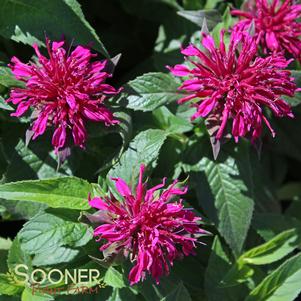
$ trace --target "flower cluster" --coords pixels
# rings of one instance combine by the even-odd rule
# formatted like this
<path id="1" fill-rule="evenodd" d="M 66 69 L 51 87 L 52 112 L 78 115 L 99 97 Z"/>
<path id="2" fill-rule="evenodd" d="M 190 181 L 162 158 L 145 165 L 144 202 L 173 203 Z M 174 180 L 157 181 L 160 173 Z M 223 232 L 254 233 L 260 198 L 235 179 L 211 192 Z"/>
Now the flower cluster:
<path id="1" fill-rule="evenodd" d="M 246 10 L 232 10 L 232 15 L 241 17 L 241 20 L 234 26 L 234 30 L 245 31 L 254 23 L 255 27 L 255 37 L 260 41 L 260 45 L 264 53 L 267 54 L 270 52 L 278 52 L 284 50 L 294 56 L 296 59 L 301 60 L 301 24 L 296 20 L 301 18 L 301 5 L 297 4 L 293 5 L 291 0 L 286 0 L 282 2 L 279 0 L 274 0 L 270 1 L 266 0 L 249 0 L 246 4 Z"/>
<path id="2" fill-rule="evenodd" d="M 105 244 L 101 246 L 100 250 L 103 251 L 109 248 L 113 248 L 118 252 L 122 252 L 125 254 L 130 254 L 131 259 L 135 264 L 129 274 L 130 283 L 134 284 L 145 278 L 147 271 L 158 283 L 160 276 L 169 273 L 170 267 L 175 259 L 194 254 L 194 250 L 197 240 L 196 235 L 206 232 L 199 228 L 197 223 L 200 219 L 190 210 L 183 207 L 182 200 L 177 201 L 173 201 L 173 197 L 184 195 L 188 188 L 181 189 L 176 187 L 177 181 L 160 193 L 159 190 L 164 188 L 166 179 L 160 184 L 150 189 L 146 189 L 146 185 L 143 181 L 144 166 L 140 166 L 140 175 L 138 184 L 134 194 L 122 178 L 114 178 L 116 185 L 118 191 L 123 200 L 119 202 L 112 196 L 104 198 L 96 197 L 89 201 L 89 205 L 100 210 L 99 215 L 104 223 L 95 229 L 94 234 L 98 239 L 98 241 L 105 240 Z"/>
<path id="3" fill-rule="evenodd" d="M 228 51 L 224 42 L 224 31 L 221 31 L 220 44 L 217 48 L 211 35 L 204 34 L 202 39 L 203 51 L 192 44 L 181 51 L 192 66 L 178 65 L 169 68 L 174 75 L 186 78 L 180 89 L 186 91 L 188 95 L 181 99 L 178 103 L 182 103 L 193 100 L 193 104 L 196 108 L 196 112 L 191 118 L 215 116 L 219 123 L 215 136 L 218 140 L 223 137 L 229 119 L 233 120 L 232 125 L 232 134 L 236 141 L 242 136 L 249 136 L 254 140 L 261 136 L 263 122 L 267 125 L 274 136 L 274 132 L 264 113 L 264 107 L 268 108 L 278 117 L 293 117 L 290 106 L 282 99 L 282 95 L 293 96 L 297 88 L 289 71 L 283 70 L 291 62 L 286 60 L 280 52 L 263 58 L 257 56 L 257 46 L 255 38 L 250 36 L 247 32 L 232 31 Z"/>
<path id="4" fill-rule="evenodd" d="M 48 126 L 55 128 L 52 138 L 52 143 L 56 151 L 66 146 L 68 136 L 72 135 L 74 143 L 80 147 L 84 147 L 87 135 L 84 123 L 88 120 L 96 122 L 101 122 L 108 126 L 118 123 L 111 112 L 105 107 L 104 102 L 107 96 L 119 93 L 116 89 L 105 83 L 106 79 L 112 75 L 106 71 L 107 60 L 102 61 L 90 62 L 95 55 L 91 53 L 90 49 L 82 46 L 78 46 L 69 54 L 64 48 L 64 41 L 51 43 L 47 38 L 46 42 L 49 58 L 47 58 L 40 53 L 37 45 L 33 46 L 38 58 L 38 63 L 32 62 L 28 64 L 24 64 L 17 57 L 12 58 L 10 67 L 15 77 L 25 83 L 26 88 L 16 88 L 12 89 L 8 102 L 18 105 L 16 111 L 12 116 L 20 117 L 30 108 L 34 109 L 32 115 L 35 120 L 32 127 L 33 135 L 33 139 L 43 134 Z"/>

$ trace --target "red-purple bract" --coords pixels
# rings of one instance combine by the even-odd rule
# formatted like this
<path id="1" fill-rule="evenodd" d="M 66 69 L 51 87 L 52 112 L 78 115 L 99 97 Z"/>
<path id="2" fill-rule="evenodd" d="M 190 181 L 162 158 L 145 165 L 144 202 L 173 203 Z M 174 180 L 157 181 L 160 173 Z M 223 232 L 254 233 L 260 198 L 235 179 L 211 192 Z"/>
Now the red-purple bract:
<path id="1" fill-rule="evenodd" d="M 144 279 L 148 272 L 159 284 L 159 278 L 163 275 L 167 275 L 174 260 L 194 253 L 197 241 L 196 236 L 206 231 L 200 229 L 197 223 L 200 219 L 190 210 L 183 207 L 182 200 L 176 201 L 172 198 L 186 194 L 187 188 L 181 189 L 176 187 L 177 181 L 167 188 L 164 189 L 166 179 L 160 184 L 148 190 L 143 180 L 144 166 L 141 164 L 140 171 L 139 181 L 134 194 L 122 178 L 114 178 L 117 190 L 122 198 L 122 202 L 118 202 L 113 196 L 102 198 L 96 197 L 89 201 L 90 206 L 99 209 L 99 215 L 104 223 L 95 229 L 94 234 L 100 241 L 104 240 L 107 242 L 99 249 L 102 251 L 112 247 L 116 249 L 116 252 L 122 252 L 130 255 L 131 260 L 135 263 L 129 274 L 130 283 L 134 284 Z M 163 192 L 159 192 L 162 188 Z"/>
<path id="2" fill-rule="evenodd" d="M 83 148 L 87 137 L 85 124 L 88 120 L 96 122 L 101 122 L 108 126 L 118 123 L 109 109 L 104 106 L 104 102 L 107 96 L 116 94 L 119 92 L 110 85 L 105 84 L 105 80 L 112 75 L 105 70 L 107 63 L 107 60 L 90 62 L 96 55 L 91 53 L 90 49 L 82 46 L 78 46 L 69 54 L 64 47 L 64 42 L 51 42 L 46 38 L 46 44 L 49 56 L 49 59 L 41 54 L 37 45 L 33 45 L 39 62 L 31 62 L 27 64 L 22 63 L 18 58 L 13 57 L 11 61 L 10 68 L 17 79 L 25 82 L 25 88 L 15 88 L 11 90 L 9 101 L 18 106 L 15 113 L 11 116 L 21 117 L 29 108 L 33 108 L 33 115 L 35 120 L 32 126 L 33 138 L 34 139 L 41 135 L 46 131 L 47 127 L 52 127 L 55 129 L 52 137 L 52 143 L 56 151 L 65 147 L 68 141 L 68 136 L 72 136 L 75 144 Z"/>

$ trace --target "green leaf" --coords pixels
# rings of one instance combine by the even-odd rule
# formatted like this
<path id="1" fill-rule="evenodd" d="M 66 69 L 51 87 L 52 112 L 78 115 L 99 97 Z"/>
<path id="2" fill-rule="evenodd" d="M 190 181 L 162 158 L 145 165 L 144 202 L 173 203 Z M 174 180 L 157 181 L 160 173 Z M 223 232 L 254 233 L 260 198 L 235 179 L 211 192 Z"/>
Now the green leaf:
<path id="1" fill-rule="evenodd" d="M 48 266 L 71 262 L 71 261 L 75 259 L 76 257 L 80 252 L 80 251 L 81 250 L 64 247 L 59 247 L 55 246 L 48 249 L 47 252 L 42 252 L 35 255 L 33 259 L 32 264 L 35 266 Z"/>
<path id="2" fill-rule="evenodd" d="M 121 288 L 126 287 L 125 282 L 124 284 L 123 276 L 118 270 L 111 266 L 106 272 L 104 278 L 104 282 L 108 285 L 115 288 Z"/>
<path id="3" fill-rule="evenodd" d="M 279 260 L 283 258 L 294 250 L 301 242 L 301 235 L 300 237 L 301 232 L 295 229 L 291 229 L 283 232 L 277 235 L 277 236 L 265 243 L 248 251 L 242 255 L 238 261 L 241 261 L 247 264 L 252 264 L 257 265 L 268 264 Z"/>
<path id="4" fill-rule="evenodd" d="M 126 107 L 134 110 L 147 111 L 151 111 L 159 107 L 176 101 L 182 97 L 182 96 L 178 90 L 179 84 L 174 77 L 169 74 L 161 73 L 147 73 L 127 83 L 125 87 L 125 91 L 119 99 L 119 102 L 126 105 Z"/>
<path id="5" fill-rule="evenodd" d="M 0 261 L 0 273 L 7 273 L 8 271 L 6 261 L 3 259 L 6 259 L 8 255 L 8 250 L 1 250 L 0 248 L 0 258 L 4 260 Z"/>
<path id="6" fill-rule="evenodd" d="M 164 16 L 162 24 L 159 28 L 158 36 L 155 45 L 155 51 L 150 61 L 154 66 L 157 71 L 165 72 L 167 71 L 166 67 L 167 65 L 172 66 L 182 63 L 184 59 L 181 53 L 181 48 L 186 45 L 190 42 L 194 42 L 192 40 L 195 36 L 199 37 L 200 36 L 198 31 L 199 29 L 195 24 L 180 16 L 175 12 L 170 12 Z"/>
<path id="7" fill-rule="evenodd" d="M 233 24 L 234 19 L 232 17 L 230 7 L 228 6 L 224 13 L 222 17 L 222 22 L 218 23 L 212 31 L 212 35 L 217 46 L 220 42 L 220 34 L 221 30 L 229 29 Z M 230 41 L 230 36 L 226 30 L 226 32 L 224 36 L 224 41 L 227 47 Z"/>
<path id="8" fill-rule="evenodd" d="M 162 299 L 160 300 L 163 301 L 184 301 L 182 300 L 188 301 L 192 301 L 192 300 L 188 291 L 185 287 L 181 281 L 176 288 L 172 292 Z"/>
<path id="9" fill-rule="evenodd" d="M 147 301 L 161 300 L 176 290 L 177 290 L 178 286 L 182 281 L 181 280 L 178 276 L 173 273 L 172 273 L 167 277 L 162 277 L 160 280 L 160 285 L 155 284 L 153 280 L 149 277 L 144 281 L 143 282 L 138 284 L 138 289 L 141 294 Z"/>
<path id="10" fill-rule="evenodd" d="M 14 283 L 13 279 L 11 279 L 9 275 L 5 274 L 0 274 L 0 294 L 7 295 L 11 296 L 19 294 L 23 289 L 23 288 L 19 286 Z"/>
<path id="11" fill-rule="evenodd" d="M 51 146 L 43 140 L 36 141 L 28 146 L 27 147 L 25 143 L 21 138 L 18 143 L 13 150 L 15 150 L 10 160 L 10 164 L 6 171 L 5 176 L 6 182 L 11 182 L 13 181 L 30 179 L 31 180 L 36 178 L 40 179 L 44 179 L 53 177 L 66 176 L 71 175 L 71 170 L 65 167 L 65 165 L 62 166 L 58 172 L 57 158 Z"/>
<path id="12" fill-rule="evenodd" d="M 7 267 L 6 260 L 3 260 L 7 258 L 8 254 L 8 250 L 11 248 L 12 242 L 10 239 L 5 239 L 1 237 L 0 238 L 0 258 L 2 259 L 0 262 L 0 273 L 5 273 L 8 271 Z"/>
<path id="13" fill-rule="evenodd" d="M 57 249 L 62 246 L 79 247 L 87 244 L 93 237 L 93 231 L 85 224 L 73 221 L 67 214 L 56 215 L 42 212 L 38 214 L 25 224 L 23 228 L 19 233 L 19 237 L 22 248 L 24 251 L 30 254 L 37 254 L 51 251 L 51 253 L 59 251 Z"/>
<path id="14" fill-rule="evenodd" d="M 286 230 L 292 229 L 294 228 L 301 229 L 301 221 L 296 218 L 288 216 L 282 214 L 272 213 L 256 213 L 253 218 L 252 222 L 252 226 L 256 231 L 263 239 L 267 241 L 273 239 L 277 234 L 282 232 Z"/>
<path id="15" fill-rule="evenodd" d="M 299 128 L 295 121 L 300 119 L 301 115 L 300 110 L 295 109 L 294 111 L 295 119 L 275 119 L 272 125 L 277 135 L 277 139 L 273 139 L 271 146 L 273 149 L 275 151 L 297 160 L 301 162 L 301 143 L 300 136 L 298 132 Z"/>
<path id="16" fill-rule="evenodd" d="M 124 152 L 119 161 L 109 172 L 107 177 L 109 184 L 112 189 L 115 189 L 115 187 L 111 180 L 112 177 L 120 177 L 124 180 L 130 185 L 136 185 L 138 178 L 140 165 L 143 163 L 150 166 L 155 163 L 158 157 L 161 148 L 167 136 L 165 132 L 161 130 L 153 129 L 149 129 L 138 134 L 129 145 L 128 149 Z"/>
<path id="17" fill-rule="evenodd" d="M 297 297 L 301 290 L 300 282 L 301 276 L 301 255 L 300 253 L 286 261 L 280 266 L 266 277 L 256 288 L 252 290 L 250 294 L 246 299 L 246 301 L 267 301 L 265 300 L 274 301 L 293 301 Z"/>
<path id="18" fill-rule="evenodd" d="M 16 265 L 23 264 L 27 265 L 30 269 L 31 265 L 31 259 L 30 255 L 25 252 L 25 251 L 21 249 L 21 246 L 20 241 L 18 235 L 14 240 L 11 247 L 9 251 L 7 262 L 9 270 L 11 270 L 13 273 L 16 266 Z"/>
<path id="19" fill-rule="evenodd" d="M 229 288 L 221 286 L 221 282 L 225 274 L 228 272 L 232 265 L 228 256 L 223 248 L 223 247 L 217 235 L 213 243 L 211 252 L 205 276 L 205 290 L 209 301 L 221 301 L 219 300 L 228 301 L 233 301 L 242 300 L 245 293 L 245 289 L 242 286 Z"/>
<path id="20" fill-rule="evenodd" d="M 292 229 L 283 232 L 267 242 L 248 251 L 241 255 L 229 272 L 228 272 L 223 280 L 224 285 L 229 286 L 236 285 L 245 281 L 249 278 L 253 276 L 254 270 L 247 265 L 259 265 L 270 264 L 279 260 L 283 258 L 289 254 L 300 245 L 301 239 L 300 230 Z"/>
<path id="21" fill-rule="evenodd" d="M 236 152 L 236 158 L 229 156 L 222 161 L 215 161 L 205 158 L 202 161 L 204 167 L 204 171 L 211 190 L 211 192 L 214 197 L 214 202 L 218 217 L 217 224 L 218 230 L 230 246 L 233 252 L 237 256 L 241 251 L 242 247 L 247 235 L 251 220 L 254 206 L 253 200 L 249 196 L 252 192 L 253 187 L 249 187 L 252 183 L 251 177 L 252 177 L 250 164 L 247 152 L 242 149 Z M 243 156 L 243 162 L 245 166 L 240 166 L 239 157 Z"/>
<path id="22" fill-rule="evenodd" d="M 113 131 L 117 132 L 121 137 L 122 139 L 122 144 L 121 148 L 117 150 L 117 151 L 113 157 L 109 156 L 107 161 L 105 165 L 98 169 L 97 173 L 99 173 L 104 170 L 110 168 L 119 160 L 121 155 L 128 145 L 132 137 L 132 127 L 133 127 L 132 123 L 132 119 L 129 113 L 123 112 L 114 112 L 114 116 L 121 122 L 117 125 L 119 126 L 114 127 Z"/>
<path id="23" fill-rule="evenodd" d="M 10 69 L 10 68 L 4 66 L 0 66 L 0 84 L 8 88 L 13 87 L 24 87 L 24 83 L 20 81 L 16 80 Z M 6 109 L 8 109 L 11 107 L 4 103 L 7 107 Z M 1 11 L 0 13 L 1 15 Z M 2 104 L 1 106 L 3 106 Z"/>
<path id="24" fill-rule="evenodd" d="M 185 9 L 189 9 L 194 10 L 201 9 L 203 5 L 202 5 L 201 1 L 197 0 L 183 0 L 183 4 Z"/>
<path id="25" fill-rule="evenodd" d="M 54 297 L 48 294 L 44 293 L 43 294 L 39 292 L 34 292 L 34 294 L 33 295 L 33 290 L 29 288 L 25 288 L 23 292 L 21 297 L 21 301 L 50 301 L 54 300 Z"/>
<path id="26" fill-rule="evenodd" d="M 0 97 L 0 109 L 11 111 L 15 110 L 11 107 L 11 106 L 6 103 L 5 99 L 1 96 Z M 0 76 L 0 80 L 1 82 L 1 78 Z"/>
<path id="27" fill-rule="evenodd" d="M 184 133 L 189 131 L 192 130 L 193 126 L 189 121 L 183 118 L 177 116 L 173 114 L 169 111 L 167 107 L 163 106 L 153 111 L 153 115 L 157 124 L 163 129 L 167 132 L 174 133 Z"/>
<path id="28" fill-rule="evenodd" d="M 223 0 L 207 0 L 205 6 L 206 9 L 211 9 L 215 8 L 218 3 L 222 1 Z"/>
<path id="29" fill-rule="evenodd" d="M 50 1 L 44 0 L 2 0 L 2 8 L 0 12 L 0 34 L 6 38 L 11 38 L 17 41 L 25 42 L 30 44 L 37 41 L 44 41 L 45 37 L 45 29 L 47 35 L 56 39 L 60 39 L 63 33 L 71 41 L 74 37 L 76 43 L 87 45 L 92 41 L 94 42 L 94 48 L 102 53 L 104 56 L 109 57 L 107 51 L 97 35 L 84 16 L 79 3 L 75 0 L 54 0 Z"/>
<path id="30" fill-rule="evenodd" d="M 233 23 L 233 19 L 231 14 L 231 10 L 229 6 L 228 6 L 224 13 L 222 17 L 225 28 L 227 29 L 231 27 Z"/>
<path id="31" fill-rule="evenodd" d="M 290 182 L 288 183 L 287 183 L 278 190 L 277 195 L 280 200 L 290 200 L 299 201 L 301 197 L 301 182 Z"/>
<path id="32" fill-rule="evenodd" d="M 87 201 L 88 194 L 93 191 L 93 186 L 86 181 L 75 177 L 65 177 L 61 178 L 57 178 L 42 180 L 22 181 L 4 184 L 0 185 L 0 198 L 10 200 L 29 201 L 47 204 L 49 207 L 58 208 L 65 208 L 81 210 L 85 210 L 90 208 Z"/>
<path id="33" fill-rule="evenodd" d="M 109 298 L 110 299 L 106 299 L 106 301 L 145 301 L 144 299 L 141 299 L 141 296 L 136 297 L 136 292 L 130 288 L 121 288 L 123 289 L 114 288 L 112 294 Z"/>
<path id="34" fill-rule="evenodd" d="M 37 203 L 25 201 L 0 200 L 0 202 L 6 208 L 5 217 L 9 219 L 22 220 L 28 220 L 42 210 L 47 208 L 47 205 L 41 203 Z"/>
<path id="35" fill-rule="evenodd" d="M 12 241 L 8 238 L 9 239 L 5 239 L 1 237 L 0 238 L 0 250 L 9 250 L 12 244 Z"/>

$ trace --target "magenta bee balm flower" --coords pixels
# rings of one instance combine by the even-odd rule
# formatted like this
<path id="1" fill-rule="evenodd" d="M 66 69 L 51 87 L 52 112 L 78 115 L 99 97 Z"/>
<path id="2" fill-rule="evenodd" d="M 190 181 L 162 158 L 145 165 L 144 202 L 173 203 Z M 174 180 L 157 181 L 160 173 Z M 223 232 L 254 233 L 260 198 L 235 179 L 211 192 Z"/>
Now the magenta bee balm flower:
<path id="1" fill-rule="evenodd" d="M 276 52 L 285 50 L 299 60 L 301 60 L 301 43 L 300 39 L 301 35 L 301 23 L 296 21 L 301 17 L 301 4 L 292 4 L 293 1 L 289 0 L 282 1 L 278 0 L 249 0 L 245 5 L 247 9 L 245 11 L 241 10 L 232 10 L 233 15 L 241 17 L 241 19 L 235 26 L 235 30 L 247 30 L 250 26 L 252 22 L 254 22 L 256 35 L 265 54 L 266 53 L 276 51 Z"/>
<path id="2" fill-rule="evenodd" d="M 69 54 L 64 47 L 64 42 L 51 42 L 47 39 L 46 41 L 49 58 L 47 58 L 40 53 L 37 45 L 33 46 L 38 58 L 38 62 L 32 62 L 25 64 L 15 57 L 12 58 L 10 68 L 17 79 L 25 82 L 25 88 L 14 88 L 11 92 L 10 97 L 8 101 L 18 105 L 16 111 L 12 116 L 20 117 L 30 108 L 32 107 L 35 120 L 32 126 L 33 138 L 34 139 L 43 134 L 48 127 L 54 128 L 54 132 L 52 138 L 52 143 L 56 151 L 66 146 L 68 137 L 72 135 L 74 144 L 83 148 L 87 137 L 85 126 L 86 121 L 101 122 L 108 126 L 118 123 L 109 109 L 105 107 L 104 102 L 107 96 L 119 93 L 116 89 L 105 83 L 105 80 L 112 75 L 105 70 L 107 62 L 107 60 L 90 62 L 96 55 L 91 53 L 90 49 L 82 46 L 78 46 Z"/>
<path id="3" fill-rule="evenodd" d="M 174 201 L 172 198 L 186 194 L 187 188 L 181 189 L 176 187 L 177 181 L 167 188 L 164 189 L 166 179 L 160 184 L 148 190 L 143 182 L 144 165 L 140 166 L 140 175 L 138 184 L 134 194 L 122 178 L 114 178 L 118 192 L 122 198 L 122 202 L 118 202 L 113 196 L 104 198 L 96 197 L 88 202 L 91 206 L 100 210 L 96 215 L 100 216 L 104 223 L 95 229 L 94 234 L 98 239 L 98 241 L 104 240 L 107 242 L 99 249 L 102 251 L 113 248 L 118 252 L 122 252 L 129 255 L 134 264 L 129 274 L 130 283 L 134 284 L 144 279 L 148 272 L 158 283 L 160 276 L 168 274 L 174 260 L 194 253 L 197 241 L 196 236 L 206 232 L 200 229 L 197 223 L 200 219 L 191 211 L 183 207 L 182 200 Z M 162 190 L 161 194 L 158 190 Z"/>
<path id="4" fill-rule="evenodd" d="M 192 120 L 201 117 L 207 117 L 217 121 L 215 134 L 216 139 L 221 139 L 225 134 L 228 121 L 232 119 L 232 134 L 237 142 L 239 137 L 248 136 L 255 140 L 261 135 L 263 123 L 267 125 L 274 137 L 274 132 L 264 113 L 264 107 L 268 108 L 278 117 L 293 117 L 290 106 L 282 99 L 282 95 L 293 96 L 297 88 L 289 71 L 283 70 L 290 63 L 280 54 L 274 54 L 264 58 L 256 56 L 257 48 L 255 39 L 245 32 L 231 32 L 229 48 L 224 45 L 224 32 L 221 31 L 220 44 L 217 48 L 211 35 L 203 34 L 202 44 L 204 48 L 200 50 L 193 44 L 182 50 L 191 66 L 179 65 L 169 68 L 175 76 L 184 77 L 185 81 L 179 89 L 186 91 L 187 96 L 179 100 L 179 104 L 192 100 L 197 112 L 192 116 Z"/>

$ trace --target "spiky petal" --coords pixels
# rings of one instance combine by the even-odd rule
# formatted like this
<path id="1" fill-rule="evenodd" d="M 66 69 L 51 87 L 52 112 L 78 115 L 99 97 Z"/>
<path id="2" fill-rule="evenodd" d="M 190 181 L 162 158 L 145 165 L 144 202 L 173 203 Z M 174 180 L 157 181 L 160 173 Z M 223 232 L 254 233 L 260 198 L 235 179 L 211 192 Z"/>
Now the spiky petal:
<path id="1" fill-rule="evenodd" d="M 252 22 L 255 26 L 255 36 L 259 41 L 263 51 L 266 54 L 270 52 L 278 52 L 284 50 L 300 61 L 301 59 L 301 23 L 297 21 L 301 16 L 301 4 L 293 4 L 293 1 L 289 0 L 282 1 L 280 0 L 274 0 L 270 1 L 266 0 L 250 0 L 244 4 L 246 9 L 242 10 L 232 10 L 232 15 L 240 17 L 240 21 L 234 26 L 234 30 L 238 30 L 242 31 L 246 30 L 251 26 Z"/>
<path id="2" fill-rule="evenodd" d="M 288 71 L 283 69 L 291 62 L 286 60 L 282 54 L 273 54 L 264 58 L 257 56 L 257 47 L 255 39 L 246 32 L 232 31 L 230 38 L 230 43 L 227 51 L 224 40 L 225 31 L 221 31 L 220 44 L 217 48 L 211 35 L 203 34 L 202 44 L 204 48 L 201 50 L 192 44 L 181 51 L 193 67 L 185 65 L 177 65 L 173 67 L 168 67 L 175 76 L 186 78 L 179 89 L 187 92 L 187 96 L 179 100 L 179 104 L 194 100 L 192 105 L 196 107 L 196 113 L 192 116 L 192 120 L 201 117 L 218 120 L 217 129 L 214 135 L 217 139 L 221 139 L 225 134 L 228 120 L 232 120 L 232 134 L 237 142 L 239 137 L 248 136 L 253 140 L 261 136 L 263 122 L 271 130 L 273 137 L 275 133 L 264 114 L 264 107 L 268 108 L 278 117 L 293 117 L 290 107 L 281 96 L 293 96 L 296 90 L 296 86 Z"/>
<path id="3" fill-rule="evenodd" d="M 109 109 L 105 107 L 104 102 L 107 96 L 119 93 L 116 89 L 105 83 L 106 79 L 112 75 L 106 71 L 107 60 L 90 62 L 96 55 L 92 54 L 89 48 L 81 46 L 77 46 L 70 54 L 64 49 L 64 42 L 51 42 L 46 38 L 46 42 L 49 58 L 46 57 L 41 54 L 37 45 L 33 46 L 38 58 L 38 63 L 31 62 L 27 64 L 22 63 L 17 57 L 13 57 L 11 61 L 10 67 L 15 77 L 25 83 L 25 88 L 13 88 L 8 101 L 18 106 L 15 112 L 11 115 L 19 117 L 26 113 L 29 108 L 33 109 L 34 122 L 31 129 L 34 133 L 32 138 L 34 139 L 43 134 L 48 127 L 55 129 L 52 138 L 52 143 L 56 151 L 65 147 L 68 141 L 68 136 L 73 137 L 74 144 L 83 148 L 87 137 L 85 125 L 88 120 L 95 122 L 101 122 L 108 126 L 118 123 Z"/>
<path id="4" fill-rule="evenodd" d="M 134 265 L 129 274 L 129 279 L 131 284 L 135 284 L 144 279 L 148 272 L 159 284 L 159 280 L 162 275 L 167 275 L 175 259 L 194 254 L 197 240 L 195 236 L 206 231 L 201 230 L 197 223 L 199 219 L 191 210 L 184 208 L 181 200 L 175 202 L 172 198 L 186 194 L 187 188 L 181 189 L 177 187 L 177 180 L 169 188 L 164 188 L 166 179 L 160 184 L 148 190 L 143 182 L 144 165 L 140 166 L 140 176 L 134 194 L 125 181 L 120 178 L 114 178 L 115 184 L 118 192 L 123 200 L 119 202 L 112 196 L 104 198 L 96 197 L 89 201 L 90 206 L 99 209 L 98 214 L 104 222 L 104 223 L 95 229 L 94 233 L 98 241 L 106 240 L 105 244 L 101 246 L 100 250 L 103 251 L 113 247 L 118 252 L 129 254 Z M 162 188 L 163 192 L 159 193 Z"/>

